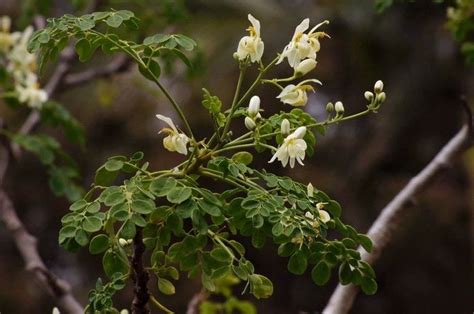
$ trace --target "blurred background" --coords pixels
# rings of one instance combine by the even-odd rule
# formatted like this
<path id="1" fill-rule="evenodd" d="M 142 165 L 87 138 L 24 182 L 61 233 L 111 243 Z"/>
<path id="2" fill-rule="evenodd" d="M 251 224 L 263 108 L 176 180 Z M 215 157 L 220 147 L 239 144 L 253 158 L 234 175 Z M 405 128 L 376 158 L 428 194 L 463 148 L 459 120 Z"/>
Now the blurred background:
<path id="1" fill-rule="evenodd" d="M 458 45 L 446 27 L 446 9 L 449 4 L 424 1 L 396 3 L 382 13 L 377 13 L 371 0 L 320 1 L 300 0 L 190 0 L 186 1 L 160 0 L 104 0 L 98 2 L 98 9 L 131 9 L 142 21 L 144 26 L 137 38 L 164 31 L 182 33 L 196 39 L 200 49 L 193 56 L 195 66 L 191 72 L 179 64 L 173 65 L 173 74 L 164 75 L 164 83 L 183 105 L 197 136 L 207 137 L 211 129 L 207 113 L 201 108 L 201 88 L 205 87 L 227 104 L 232 100 L 239 69 L 232 56 L 248 25 L 247 14 L 251 13 L 260 20 L 265 48 L 264 60 L 268 62 L 286 45 L 301 20 L 309 16 L 312 26 L 328 18 L 331 23 L 323 28 L 332 38 L 322 40 L 317 69 L 311 74 L 324 83 L 311 97 L 305 109 L 318 119 L 325 119 L 326 102 L 342 100 L 348 114 L 362 110 L 366 103 L 362 92 L 372 89 L 376 79 L 383 79 L 388 96 L 379 113 L 330 127 L 326 136 L 318 138 L 314 157 L 306 161 L 306 166 L 286 170 L 276 163 L 270 165 L 272 171 L 313 185 L 329 194 L 343 205 L 343 220 L 365 233 L 381 210 L 414 175 L 419 172 L 457 131 L 464 120 L 459 98 L 464 95 L 470 103 L 474 102 L 473 68 L 466 65 Z M 396 237 L 375 267 L 379 289 L 375 296 L 359 295 L 351 313 L 470 313 L 474 310 L 473 291 L 473 260 L 474 153 L 472 148 L 420 196 Z M 155 117 L 156 113 L 173 116 L 171 108 L 155 87 L 140 77 L 136 68 L 132 65 L 126 72 L 55 93 L 55 99 L 66 106 L 84 126 L 87 140 L 85 150 L 64 141 L 65 149 L 75 157 L 81 169 L 83 187 L 87 188 L 93 180 L 95 170 L 110 155 L 126 155 L 142 150 L 154 169 L 172 167 L 180 157 L 164 150 L 159 130 L 162 126 Z M 83 304 L 87 304 L 87 294 L 98 276 L 103 276 L 100 257 L 92 256 L 85 250 L 72 254 L 59 247 L 57 238 L 61 217 L 67 212 L 68 200 L 54 196 L 49 189 L 45 169 L 34 156 L 26 154 L 9 168 L 5 184 L 19 214 L 30 232 L 39 238 L 40 253 L 50 268 L 72 284 L 75 294 Z M 243 240 L 257 271 L 270 278 L 274 284 L 274 296 L 260 301 L 244 296 L 256 305 L 260 313 L 320 313 L 336 285 L 336 275 L 324 288 L 313 285 L 309 272 L 301 276 L 291 275 L 286 269 L 287 259 L 276 256 L 276 246 L 269 243 L 261 250 L 253 249 L 248 238 Z M 50 297 L 32 281 L 9 235 L 0 225 L 0 313 L 49 313 L 54 305 Z M 87 1 L 47 0 L 0 0 L 0 15 L 11 15 L 17 29 L 22 30 L 38 13 L 48 17 L 77 12 L 87 7 Z M 175 296 L 159 298 L 177 313 L 184 313 L 188 302 L 200 288 L 199 281 L 189 281 L 183 275 Z M 268 85 L 258 91 L 266 115 L 285 109 L 276 98 L 277 91 Z M 15 112 L 3 105 L 0 99 L 0 115 L 20 125 L 27 112 Z M 111 60 L 99 55 L 86 65 L 76 62 L 73 72 L 100 65 Z M 116 298 L 117 309 L 129 306 L 130 289 Z M 291 74 L 285 61 L 271 73 L 275 76 Z M 267 167 L 268 155 L 261 155 L 254 161 L 257 167 Z M 44 84 L 55 65 L 50 65 L 41 78 Z M 48 128 L 40 129 L 63 139 L 62 133 Z M 235 132 L 244 131 L 237 122 Z M 239 296 L 241 287 L 234 290 Z"/>

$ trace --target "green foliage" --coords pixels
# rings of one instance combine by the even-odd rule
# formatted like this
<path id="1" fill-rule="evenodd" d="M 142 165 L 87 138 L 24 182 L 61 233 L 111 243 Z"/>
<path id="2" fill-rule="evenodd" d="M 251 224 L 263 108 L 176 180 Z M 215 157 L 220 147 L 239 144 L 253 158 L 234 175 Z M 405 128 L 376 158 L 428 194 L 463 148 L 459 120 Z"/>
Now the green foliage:
<path id="1" fill-rule="evenodd" d="M 448 23 L 447 21 L 447 26 L 452 33 L 453 37 L 461 44 L 461 52 L 464 54 L 466 62 L 470 65 L 474 65 L 474 43 L 471 39 L 474 32 L 474 1 L 470 0 L 457 0 L 454 6 L 448 8 L 447 13 Z"/>
<path id="2" fill-rule="evenodd" d="M 52 138 L 46 135 L 27 135 L 18 133 L 11 135 L 11 140 L 16 143 L 22 148 L 36 155 L 42 163 L 48 167 L 49 181 L 49 185 L 54 194 L 58 196 L 65 196 L 72 201 L 77 200 L 83 193 L 82 188 L 78 185 L 77 180 L 79 177 L 79 173 L 76 165 L 68 155 L 62 151 L 58 142 Z"/>
<path id="3" fill-rule="evenodd" d="M 225 303 L 203 302 L 202 310 L 211 313 L 217 311 L 253 313 L 254 309 L 249 303 L 240 301 L 231 295 L 229 286 L 241 280 L 245 285 L 244 291 L 248 291 L 257 299 L 270 297 L 273 292 L 273 285 L 270 279 L 258 273 L 251 261 L 246 258 L 244 246 L 233 238 L 238 235 L 248 237 L 255 248 L 262 248 L 269 240 L 278 245 L 278 254 L 288 258 L 288 271 L 300 276 L 310 269 L 313 281 L 320 286 L 330 279 L 332 269 L 339 268 L 338 277 L 343 284 L 353 283 L 361 286 L 364 292 L 372 295 L 377 289 L 372 268 L 362 260 L 356 248 L 360 246 L 369 251 L 373 248 L 370 239 L 341 221 L 341 205 L 322 191 L 295 181 L 289 177 L 275 175 L 252 167 L 253 155 L 240 149 L 254 147 L 257 152 L 277 149 L 270 145 L 273 141 L 281 148 L 288 133 L 282 134 L 282 121 L 288 120 L 291 132 L 303 126 L 306 133 L 300 134 L 307 146 L 305 153 L 313 155 L 317 135 L 324 135 L 327 125 L 348 119 L 340 112 L 320 123 L 300 108 L 263 118 L 260 113 L 251 115 L 241 106 L 266 71 L 262 63 L 258 78 L 239 101 L 238 90 L 230 110 L 224 110 L 222 101 L 204 88 L 202 106 L 209 112 L 215 131 L 211 139 L 196 140 L 183 112 L 159 81 L 162 60 L 171 54 L 192 66 L 185 53 L 194 49 L 196 44 L 190 37 L 177 34 L 157 34 L 147 37 L 141 44 L 121 37 L 118 29 L 136 29 L 139 20 L 128 10 L 93 13 L 77 17 L 71 15 L 50 19 L 46 28 L 35 33 L 29 44 L 29 49 L 40 53 L 42 66 L 49 60 L 54 59 L 73 37 L 75 41 L 75 49 L 81 61 L 87 61 L 99 48 L 105 53 L 123 52 L 134 60 L 143 76 L 156 83 L 170 101 L 186 125 L 187 133 L 183 133 L 165 118 L 167 124 L 165 144 L 169 150 L 189 155 L 187 160 L 170 170 L 149 171 L 142 152 L 129 156 L 113 156 L 97 169 L 94 182 L 89 192 L 70 206 L 70 212 L 62 218 L 62 227 L 59 234 L 59 244 L 71 252 L 87 246 L 91 254 L 101 254 L 104 273 L 111 281 L 105 285 L 100 282 L 90 296 L 89 311 L 112 311 L 112 296 L 121 286 L 113 283 L 130 276 L 131 241 L 141 235 L 149 257 L 146 269 L 155 276 L 159 292 L 168 296 L 177 292 L 174 283 L 184 273 L 190 278 L 199 277 L 204 288 L 211 292 L 223 294 L 227 299 Z M 58 106 L 46 106 L 51 121 L 68 129 L 71 134 L 78 134 L 77 122 Z M 251 131 L 233 140 L 229 126 L 232 119 L 247 116 L 256 124 L 248 127 Z M 55 157 L 56 143 L 46 141 L 42 145 L 22 144 L 39 154 L 41 159 L 51 164 Z M 212 191 L 203 187 L 203 178 L 212 179 L 228 186 L 223 192 Z M 383 101 L 373 99 L 362 114 L 375 111 Z M 221 154 L 234 149 L 240 150 L 229 158 Z M 184 152 L 175 148 L 178 142 L 186 147 Z M 250 64 L 244 60 L 240 65 L 242 69 Z M 378 98 L 383 86 L 376 92 Z M 278 80 L 271 81 L 279 86 Z"/>
<path id="4" fill-rule="evenodd" d="M 113 307 L 113 303 L 112 298 L 116 292 L 122 290 L 125 286 L 124 278 L 119 273 L 113 276 L 111 281 L 105 284 L 102 281 L 99 277 L 96 283 L 95 289 L 91 290 L 89 294 L 89 305 L 85 308 L 85 313 L 119 313 L 119 311 Z"/>
<path id="5" fill-rule="evenodd" d="M 250 302 L 237 299 L 233 294 L 232 287 L 239 284 L 240 280 L 236 277 L 232 275 L 228 275 L 216 280 L 215 289 L 214 295 L 224 297 L 224 302 L 219 302 L 211 297 L 211 298 L 201 303 L 199 309 L 201 314 L 212 314 L 225 313 L 230 314 L 234 313 L 251 314 L 255 314 L 257 313 L 256 309 Z"/>
<path id="6" fill-rule="evenodd" d="M 106 54 L 118 52 L 126 53 L 137 63 L 142 74 L 151 81 L 156 81 L 161 73 L 160 66 L 156 59 L 163 56 L 171 54 L 180 59 L 190 67 L 191 63 L 183 51 L 192 51 L 196 45 L 195 41 L 186 36 L 178 34 L 167 35 L 159 34 L 145 38 L 142 44 L 133 41 L 121 39 L 114 33 L 114 29 L 125 27 L 135 31 L 138 27 L 138 20 L 132 12 L 127 10 L 96 12 L 78 17 L 70 15 L 65 15 L 59 18 L 49 18 L 47 27 L 34 33 L 27 48 L 32 52 L 40 52 L 40 69 L 42 69 L 47 61 L 56 59 L 60 51 L 64 49 L 71 38 L 77 38 L 75 49 L 80 61 L 84 62 L 90 59 L 96 50 L 100 48 Z"/>

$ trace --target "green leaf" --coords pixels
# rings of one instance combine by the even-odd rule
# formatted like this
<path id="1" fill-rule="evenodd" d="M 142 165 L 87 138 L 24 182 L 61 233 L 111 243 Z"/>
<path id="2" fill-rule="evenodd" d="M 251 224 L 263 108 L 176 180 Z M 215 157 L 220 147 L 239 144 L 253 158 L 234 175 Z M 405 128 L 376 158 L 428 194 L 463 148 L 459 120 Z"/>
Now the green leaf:
<path id="1" fill-rule="evenodd" d="M 84 62 L 88 60 L 91 56 L 93 52 L 93 50 L 91 44 L 86 38 L 82 38 L 76 43 L 75 48 L 81 62 Z"/>
<path id="2" fill-rule="evenodd" d="M 372 251 L 373 245 L 372 241 L 371 240 L 369 237 L 363 234 L 358 234 L 357 237 L 358 242 L 359 242 L 366 251 L 370 253 Z"/>
<path id="3" fill-rule="evenodd" d="M 321 261 L 312 269 L 311 276 L 313 281 L 318 285 L 323 285 L 329 281 L 330 275 L 331 274 L 330 269 L 327 263 L 323 261 Z"/>
<path id="4" fill-rule="evenodd" d="M 158 278 L 158 288 L 160 291 L 161 292 L 166 295 L 171 295 L 175 294 L 175 288 L 173 284 L 168 280 L 163 278 Z"/>
<path id="5" fill-rule="evenodd" d="M 202 103 L 203 107 L 207 109 L 211 114 L 215 114 L 219 113 L 222 107 L 222 103 L 218 97 L 216 96 L 212 96 L 207 89 L 203 88 L 203 94 L 204 92 Z"/>
<path id="6" fill-rule="evenodd" d="M 91 29 L 95 27 L 95 23 L 94 20 L 88 19 L 84 19 L 80 18 L 78 19 L 77 19 L 76 23 L 82 31 L 85 31 Z"/>
<path id="7" fill-rule="evenodd" d="M 216 217 L 221 216 L 221 212 L 219 208 L 215 205 L 209 203 L 205 201 L 199 201 L 198 204 L 201 209 L 208 214 L 214 217 Z"/>
<path id="8" fill-rule="evenodd" d="M 136 226 L 134 222 L 130 220 L 127 220 L 124 224 L 120 233 L 119 236 L 125 239 L 131 239 L 135 236 L 136 232 Z"/>
<path id="9" fill-rule="evenodd" d="M 271 281 L 266 277 L 262 275 L 254 274 L 250 276 L 249 275 L 249 279 L 251 284 L 251 291 L 254 296 L 258 299 L 263 298 L 269 298 L 273 293 L 273 285 Z"/>
<path id="10" fill-rule="evenodd" d="M 113 14 L 109 16 L 106 20 L 106 24 L 111 27 L 116 28 L 117 28 L 121 25 L 124 20 L 122 16 L 118 14 L 114 13 Z"/>
<path id="11" fill-rule="evenodd" d="M 114 172 L 120 170 L 124 165 L 123 161 L 114 159 L 110 159 L 112 160 L 108 160 L 104 165 L 105 169 L 110 172 Z"/>
<path id="12" fill-rule="evenodd" d="M 253 160 L 253 156 L 251 153 L 244 151 L 243 151 L 235 153 L 232 157 L 232 160 L 237 163 L 240 163 L 246 165 L 250 165 Z"/>
<path id="13" fill-rule="evenodd" d="M 304 273 L 306 269 L 308 264 L 306 255 L 302 252 L 301 251 L 297 251 L 290 257 L 288 265 L 288 270 L 292 273 L 298 275 L 300 275 Z"/>
<path id="14" fill-rule="evenodd" d="M 176 179 L 169 177 L 162 177 L 155 180 L 150 184 L 150 188 L 149 188 L 151 192 L 158 196 L 164 196 L 168 194 L 171 190 L 175 188 L 177 183 Z"/>
<path id="15" fill-rule="evenodd" d="M 96 171 L 95 180 L 96 181 L 94 181 L 96 185 L 105 186 L 109 186 L 116 178 L 118 174 L 118 171 L 112 171 L 114 172 L 109 171 L 104 167 L 106 166 L 102 166 Z"/>
<path id="16" fill-rule="evenodd" d="M 196 42 L 192 39 L 184 35 L 176 34 L 174 37 L 178 45 L 179 45 L 184 48 L 184 49 L 189 51 L 193 50 L 196 45 L 197 45 Z"/>
<path id="17" fill-rule="evenodd" d="M 107 206 L 113 206 L 122 203 L 126 201 L 126 197 L 123 191 L 118 191 L 110 194 L 105 198 L 104 203 Z"/>
<path id="18" fill-rule="evenodd" d="M 89 245 L 89 252 L 94 255 L 99 254 L 107 250 L 110 244 L 109 239 L 106 235 L 102 234 L 98 234 L 100 235 L 97 235 L 93 238 L 92 239 Z"/>
<path id="19" fill-rule="evenodd" d="M 342 262 L 339 268 L 339 281 L 340 281 L 342 285 L 346 285 L 352 282 L 352 272 L 349 263 L 345 262 Z"/>
<path id="20" fill-rule="evenodd" d="M 132 203 L 132 209 L 136 212 L 142 214 L 147 214 L 151 213 L 155 209 L 155 205 L 153 201 L 149 200 L 134 200 Z"/>
<path id="21" fill-rule="evenodd" d="M 179 204 L 190 198 L 192 194 L 192 192 L 191 188 L 187 187 L 177 187 L 173 189 L 167 194 L 167 200 L 172 203 L 177 204 Z"/>
<path id="22" fill-rule="evenodd" d="M 214 249 L 210 253 L 212 257 L 219 261 L 227 263 L 231 263 L 232 261 L 232 257 L 226 249 L 222 247 L 218 247 Z"/>
<path id="23" fill-rule="evenodd" d="M 331 200 L 324 206 L 324 209 L 328 211 L 332 216 L 339 218 L 342 212 L 340 204 L 337 201 Z"/>
<path id="24" fill-rule="evenodd" d="M 154 81 L 158 79 L 161 73 L 161 69 L 159 63 L 154 60 L 150 58 L 149 58 L 144 62 L 146 63 L 146 67 L 140 65 L 139 68 L 140 73 L 146 78 L 152 81 Z"/>
<path id="25" fill-rule="evenodd" d="M 363 291 L 366 295 L 372 295 L 376 293 L 378 289 L 378 286 L 376 281 L 372 278 L 366 277 L 364 277 L 362 278 L 361 287 Z"/>
<path id="26" fill-rule="evenodd" d="M 83 230 L 79 229 L 76 233 L 74 238 L 77 243 L 81 246 L 85 246 L 88 244 L 89 240 L 88 234 Z"/>
<path id="27" fill-rule="evenodd" d="M 112 277 L 116 273 L 124 274 L 128 273 L 129 267 L 128 260 L 125 253 L 122 251 L 117 251 L 108 251 L 104 254 L 102 262 L 103 266 L 105 272 L 108 277 Z"/>
<path id="28" fill-rule="evenodd" d="M 86 200 L 82 199 L 73 203 L 69 208 L 69 210 L 74 211 L 78 211 L 86 207 L 88 203 Z"/>
<path id="29" fill-rule="evenodd" d="M 82 224 L 82 226 L 86 232 L 92 232 L 90 233 L 98 231 L 102 228 L 102 221 L 98 218 L 94 216 L 88 216 L 90 217 L 86 217 Z"/>

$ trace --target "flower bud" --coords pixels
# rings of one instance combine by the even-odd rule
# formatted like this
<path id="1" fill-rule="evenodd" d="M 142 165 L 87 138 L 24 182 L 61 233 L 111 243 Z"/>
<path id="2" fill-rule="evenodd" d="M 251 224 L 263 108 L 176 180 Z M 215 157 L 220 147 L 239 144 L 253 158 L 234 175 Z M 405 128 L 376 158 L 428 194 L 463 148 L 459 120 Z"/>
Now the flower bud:
<path id="1" fill-rule="evenodd" d="M 314 188 L 312 184 L 310 182 L 307 186 L 307 193 L 309 197 L 313 197 L 314 195 Z"/>
<path id="2" fill-rule="evenodd" d="M 335 106 L 335 110 L 337 114 L 343 114 L 344 112 L 344 107 L 342 102 L 338 101 L 337 103 L 336 101 L 334 108 Z"/>
<path id="3" fill-rule="evenodd" d="M 320 202 L 316 204 L 316 208 L 319 210 L 322 210 L 324 208 L 325 204 L 326 203 Z"/>
<path id="4" fill-rule="evenodd" d="M 124 247 L 128 245 L 129 244 L 127 240 L 123 238 L 119 238 L 119 242 L 120 246 Z"/>
<path id="5" fill-rule="evenodd" d="M 120 314 L 129 314 L 129 311 L 126 309 L 122 309 L 120 312 Z"/>
<path id="6" fill-rule="evenodd" d="M 259 96 L 253 96 L 250 100 L 248 109 L 247 111 L 250 117 L 252 118 L 256 116 L 259 112 L 260 106 L 260 100 Z"/>
<path id="7" fill-rule="evenodd" d="M 327 103 L 326 107 L 326 111 L 329 113 L 333 112 L 334 110 L 334 104 L 332 102 L 328 102 L 330 103 Z"/>
<path id="8" fill-rule="evenodd" d="M 256 124 L 253 119 L 249 117 L 245 117 L 244 123 L 246 127 L 248 130 L 252 130 L 255 129 L 256 125 Z"/>
<path id="9" fill-rule="evenodd" d="M 375 83 L 374 88 L 374 90 L 377 94 L 383 91 L 384 84 L 383 83 L 381 80 L 379 80 Z"/>
<path id="10" fill-rule="evenodd" d="M 386 97 L 386 96 L 385 92 L 381 92 L 381 93 L 377 95 L 377 102 L 379 103 L 383 103 L 385 101 Z"/>
<path id="11" fill-rule="evenodd" d="M 328 212 L 324 210 L 319 210 L 319 214 L 321 221 L 325 222 L 324 223 L 328 222 L 331 218 Z"/>
<path id="12" fill-rule="evenodd" d="M 308 73 L 314 69 L 316 67 L 317 63 L 314 59 L 306 59 L 301 62 L 298 65 L 295 69 L 295 72 L 296 76 L 302 76 Z"/>
<path id="13" fill-rule="evenodd" d="M 60 314 L 60 312 L 58 308 L 56 307 L 55 306 L 52 310 L 52 314 Z"/>
<path id="14" fill-rule="evenodd" d="M 365 99 L 370 102 L 372 102 L 374 98 L 374 94 L 372 92 L 368 91 L 367 90 L 364 94 Z"/>
<path id="15" fill-rule="evenodd" d="M 313 218 L 314 220 L 314 215 L 310 212 L 308 210 L 305 214 L 305 217 L 312 220 Z"/>
<path id="16" fill-rule="evenodd" d="M 302 126 L 303 127 L 299 127 L 295 130 L 294 134 L 297 139 L 303 139 L 304 136 L 306 132 L 306 127 Z"/>
<path id="17" fill-rule="evenodd" d="M 290 123 L 288 119 L 284 119 L 281 124 L 281 133 L 283 136 L 287 136 L 290 132 Z"/>
<path id="18" fill-rule="evenodd" d="M 258 121 L 262 119 L 262 117 L 260 113 L 261 112 L 257 113 L 257 114 L 254 119 L 256 121 Z"/>

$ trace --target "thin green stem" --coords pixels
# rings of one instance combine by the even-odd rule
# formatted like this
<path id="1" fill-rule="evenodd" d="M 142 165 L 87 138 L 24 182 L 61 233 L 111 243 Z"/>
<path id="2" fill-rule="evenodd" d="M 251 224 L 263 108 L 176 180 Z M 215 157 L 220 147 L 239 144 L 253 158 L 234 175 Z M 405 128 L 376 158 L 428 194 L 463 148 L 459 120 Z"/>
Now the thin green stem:
<path id="1" fill-rule="evenodd" d="M 228 146 L 224 147 L 213 152 L 213 154 L 216 154 L 231 150 L 233 150 L 237 149 L 244 148 L 254 147 L 256 145 L 252 143 L 249 144 L 236 145 Z"/>
<path id="2" fill-rule="evenodd" d="M 174 314 L 174 312 L 163 305 L 152 295 L 150 295 L 150 299 L 155 306 L 159 309 L 168 314 Z"/>
<path id="3" fill-rule="evenodd" d="M 226 136 L 227 133 L 230 126 L 230 123 L 232 119 L 232 117 L 234 113 L 237 108 L 236 104 L 239 97 L 240 92 L 243 80 L 245 73 L 246 67 L 245 67 L 240 70 L 240 71 L 238 80 L 235 92 L 228 117 L 221 136 L 222 136 L 220 140 L 222 140 L 224 136 Z"/>
<path id="4" fill-rule="evenodd" d="M 210 169 L 200 169 L 199 172 L 201 175 L 223 181 L 230 184 L 240 188 L 244 190 L 246 190 L 246 187 L 240 184 L 235 180 L 233 180 L 227 177 L 225 177 L 221 174 L 217 174 L 213 172 L 210 171 Z"/>
<path id="5" fill-rule="evenodd" d="M 150 75 L 159 88 L 170 102 L 184 123 L 189 136 L 194 138 L 192 130 L 181 108 L 170 94 L 163 85 L 159 82 L 158 78 L 149 68 L 144 62 L 140 56 L 132 49 L 130 47 L 127 42 L 121 41 L 117 42 L 111 39 L 107 36 L 97 31 L 91 30 L 91 32 L 98 36 L 106 39 L 112 43 L 117 47 L 130 56 L 143 68 L 147 70 Z"/>
<path id="6" fill-rule="evenodd" d="M 227 118 L 226 124 L 222 136 L 225 136 L 230 126 L 231 120 L 233 119 L 233 115 L 236 109 L 238 109 L 242 104 L 250 95 L 254 90 L 259 83 L 260 83 L 263 76 L 278 60 L 278 56 L 269 64 L 264 68 L 260 70 L 260 72 L 253 83 L 252 84 L 247 90 L 243 96 L 241 97 L 239 101 L 234 104 L 233 105 Z"/>

